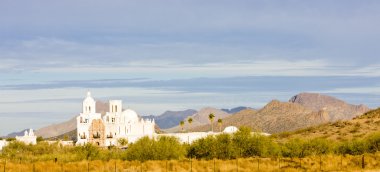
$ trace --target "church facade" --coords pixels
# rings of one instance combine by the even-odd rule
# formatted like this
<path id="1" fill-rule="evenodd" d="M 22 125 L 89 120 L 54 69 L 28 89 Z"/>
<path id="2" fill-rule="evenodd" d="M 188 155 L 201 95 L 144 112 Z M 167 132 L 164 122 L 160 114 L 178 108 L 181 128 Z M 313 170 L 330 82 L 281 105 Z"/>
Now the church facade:
<path id="1" fill-rule="evenodd" d="M 96 113 L 96 101 L 92 97 L 90 92 L 88 92 L 86 97 L 83 102 L 82 107 L 82 111 L 77 118 L 77 145 L 83 145 L 87 143 L 90 143 L 101 146 L 108 146 L 117 145 L 119 139 L 123 138 L 128 140 L 128 142 L 133 142 L 137 141 L 140 137 L 148 136 L 153 137 L 155 134 L 155 124 L 154 120 L 146 119 L 139 118 L 136 112 L 130 109 L 123 110 L 122 101 L 120 100 L 109 100 L 109 111 L 103 117 L 101 113 Z"/>

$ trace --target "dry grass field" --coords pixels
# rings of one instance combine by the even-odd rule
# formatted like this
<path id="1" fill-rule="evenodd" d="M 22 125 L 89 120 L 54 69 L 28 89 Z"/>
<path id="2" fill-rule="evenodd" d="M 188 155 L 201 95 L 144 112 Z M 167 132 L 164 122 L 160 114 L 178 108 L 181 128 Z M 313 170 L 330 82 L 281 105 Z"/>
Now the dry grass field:
<path id="1" fill-rule="evenodd" d="M 353 156 L 343 156 L 331 155 L 315 156 L 303 158 L 249 158 L 234 160 L 194 160 L 190 161 L 189 159 L 180 160 L 158 161 L 148 161 L 144 162 L 132 161 L 124 161 L 118 160 L 102 161 L 98 160 L 94 161 L 66 162 L 66 163 L 50 161 L 30 162 L 15 161 L 11 162 L 1 159 L 0 171 L 11 172 L 28 172 L 26 171 L 37 172 L 53 171 L 62 172 L 80 172 L 84 171 L 99 172 L 106 172 L 110 171 L 123 172 L 137 172 L 141 171 L 164 172 L 168 171 L 183 172 L 187 171 L 200 172 L 211 172 L 215 171 L 220 172 L 229 172 L 274 171 L 375 171 L 380 170 L 380 153 L 374 154 L 364 154 L 364 167 L 363 164 L 363 155 Z"/>

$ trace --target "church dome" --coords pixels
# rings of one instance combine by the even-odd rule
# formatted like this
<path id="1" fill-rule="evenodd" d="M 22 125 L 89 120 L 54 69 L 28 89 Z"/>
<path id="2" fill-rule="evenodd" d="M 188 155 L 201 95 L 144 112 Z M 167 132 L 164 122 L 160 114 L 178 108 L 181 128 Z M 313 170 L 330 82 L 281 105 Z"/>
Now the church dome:
<path id="1" fill-rule="evenodd" d="M 127 122 L 129 121 L 133 122 L 134 121 L 138 121 L 138 116 L 136 112 L 130 109 L 126 109 L 128 110 L 124 110 L 121 115 L 124 116 L 124 117 Z"/>
<path id="2" fill-rule="evenodd" d="M 233 126 L 229 126 L 225 128 L 223 132 L 226 133 L 233 133 L 238 131 L 239 129 L 237 127 Z"/>

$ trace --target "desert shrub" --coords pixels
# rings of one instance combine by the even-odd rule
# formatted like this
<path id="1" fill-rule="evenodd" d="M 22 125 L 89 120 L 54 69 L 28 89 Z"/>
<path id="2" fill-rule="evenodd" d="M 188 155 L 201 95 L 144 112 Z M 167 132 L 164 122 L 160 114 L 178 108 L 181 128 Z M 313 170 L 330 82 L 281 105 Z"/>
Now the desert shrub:
<path id="1" fill-rule="evenodd" d="M 245 151 L 244 149 L 244 156 L 247 157 L 257 156 L 262 157 L 267 157 L 273 155 L 277 155 L 279 154 L 279 150 L 277 144 L 270 138 L 259 134 L 255 134 L 251 136 L 250 136 L 246 142 L 247 146 Z"/>
<path id="2" fill-rule="evenodd" d="M 192 143 L 188 151 L 188 156 L 193 157 L 199 159 L 211 159 L 216 158 L 216 144 L 217 144 L 216 140 L 214 136 L 207 136 L 207 137 L 196 140 Z"/>
<path id="3" fill-rule="evenodd" d="M 189 146 L 187 157 L 194 157 L 198 159 L 211 159 L 215 158 L 222 159 L 230 159 L 240 157 L 254 157 L 252 156 L 266 157 L 274 155 L 276 156 L 281 153 L 279 147 L 272 139 L 272 137 L 268 137 L 258 134 L 251 134 L 250 128 L 242 127 L 237 132 L 232 135 L 228 134 L 222 134 L 214 136 L 210 136 L 196 140 Z"/>
<path id="4" fill-rule="evenodd" d="M 42 136 L 38 136 L 36 139 L 37 142 L 41 142 L 45 140 L 44 139 Z"/>
<path id="5" fill-rule="evenodd" d="M 229 134 L 221 134 L 216 136 L 216 143 L 215 147 L 216 153 L 215 151 L 216 157 L 216 158 L 221 159 L 228 159 L 235 158 L 236 156 L 236 150 L 232 141 L 231 135 Z"/>
<path id="6" fill-rule="evenodd" d="M 153 145 L 154 140 L 149 138 L 150 137 L 144 137 L 140 139 L 137 142 L 130 144 L 126 155 L 126 159 L 129 160 L 138 160 L 143 161 L 150 160 L 154 158 Z"/>
<path id="7" fill-rule="evenodd" d="M 333 144 L 332 141 L 326 139 L 320 138 L 317 138 L 310 140 L 306 143 L 305 147 L 306 146 L 307 151 L 306 155 L 320 155 L 329 153 L 331 150 L 331 146 L 329 145 Z"/>
<path id="8" fill-rule="evenodd" d="M 96 158 L 96 159 L 110 161 L 108 160 L 117 159 L 121 159 L 122 155 L 122 154 L 124 151 L 115 146 L 111 146 L 107 147 L 107 149 L 99 149 L 99 152 L 97 157 Z"/>
<path id="9" fill-rule="evenodd" d="M 250 146 L 253 146 L 247 142 L 250 142 L 251 140 L 251 129 L 247 127 L 240 127 L 240 128 L 237 132 L 233 134 L 232 140 L 235 147 L 236 149 L 237 147 L 239 157 L 247 157 L 251 156 L 250 151 Z"/>
<path id="10" fill-rule="evenodd" d="M 11 141 L 15 141 L 17 139 L 13 138 L 6 138 L 6 141 L 11 142 Z"/>
<path id="11" fill-rule="evenodd" d="M 282 155 L 286 157 L 290 157 L 292 158 L 294 157 L 301 158 L 312 155 L 320 155 L 329 153 L 331 150 L 331 146 L 330 148 L 331 141 L 321 138 L 317 138 L 309 140 L 305 140 L 297 138 L 287 141 L 282 147 Z"/>
<path id="12" fill-rule="evenodd" d="M 307 150 L 307 146 L 305 141 L 301 139 L 297 138 L 287 141 L 284 145 L 283 144 L 281 151 L 282 149 L 282 155 L 286 157 L 291 157 L 291 158 L 295 157 L 302 158 L 306 156 Z"/>
<path id="13" fill-rule="evenodd" d="M 174 137 L 162 136 L 161 137 L 160 136 L 156 142 L 155 149 L 155 150 L 157 154 L 157 158 L 158 160 L 162 160 L 179 159 L 179 158 L 184 156 L 186 152 L 185 147 L 180 143 L 178 139 Z"/>
<path id="14" fill-rule="evenodd" d="M 7 146 L 3 147 L 2 154 L 8 158 L 14 159 L 15 158 L 19 158 L 20 155 L 25 155 L 28 151 L 29 153 L 28 147 L 25 143 L 17 141 L 12 141 L 14 142 L 10 142 Z"/>
<path id="15" fill-rule="evenodd" d="M 38 144 L 34 145 L 30 145 L 28 146 L 31 152 L 33 152 L 34 155 L 36 155 L 51 154 L 57 151 L 58 147 L 58 145 L 56 144 L 49 144 L 46 142 L 38 142 Z"/>
<path id="16" fill-rule="evenodd" d="M 376 133 L 369 135 L 366 139 L 366 141 L 368 145 L 368 151 L 372 153 L 379 151 L 380 151 L 380 132 L 376 132 Z"/>
<path id="17" fill-rule="evenodd" d="M 124 159 L 131 160 L 137 160 L 141 161 L 154 160 L 177 159 L 184 156 L 186 152 L 184 146 L 181 145 L 177 138 L 173 137 L 168 137 L 164 136 L 159 138 L 157 139 L 159 140 L 151 139 L 148 137 L 144 137 L 138 140 L 137 142 L 130 144 L 128 148 L 124 157 Z"/>
<path id="18" fill-rule="evenodd" d="M 337 145 L 335 152 L 335 153 L 342 154 L 359 155 L 363 154 L 368 151 L 368 143 L 363 140 L 353 140 L 349 141 L 341 142 L 341 143 Z"/>
<path id="19" fill-rule="evenodd" d="M 74 148 L 77 153 L 78 151 L 78 155 L 79 153 L 81 159 L 92 160 L 99 159 L 99 155 L 100 151 L 99 147 L 92 145 L 94 144 L 88 143 L 83 146 L 79 146 Z"/>

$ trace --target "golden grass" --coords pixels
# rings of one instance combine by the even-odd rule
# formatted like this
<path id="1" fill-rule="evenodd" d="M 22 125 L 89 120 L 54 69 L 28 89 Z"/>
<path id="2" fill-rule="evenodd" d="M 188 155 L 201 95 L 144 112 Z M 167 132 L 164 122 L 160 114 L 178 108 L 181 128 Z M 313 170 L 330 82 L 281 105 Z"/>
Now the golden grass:
<path id="1" fill-rule="evenodd" d="M 124 161 L 118 160 L 102 161 L 98 160 L 92 161 L 84 161 L 63 163 L 63 162 L 46 161 L 34 162 L 7 161 L 5 171 L 10 172 L 25 172 L 29 171 L 42 172 L 48 171 L 67 172 L 80 172 L 84 171 L 99 172 L 117 171 L 118 172 L 131 172 L 144 171 L 163 172 L 170 171 L 183 172 L 192 170 L 194 172 L 210 172 L 214 171 L 221 172 L 233 172 L 237 171 L 241 172 L 262 171 L 321 171 L 376 171 L 380 170 L 380 152 L 375 154 L 368 154 L 364 155 L 365 165 L 365 169 L 362 169 L 362 156 L 341 156 L 333 155 L 313 156 L 300 159 L 296 158 L 243 158 L 236 160 L 194 160 L 190 161 L 189 159 L 179 160 L 157 161 L 137 162 L 139 161 Z M 0 161 L 0 171 L 4 170 L 5 159 Z"/>

